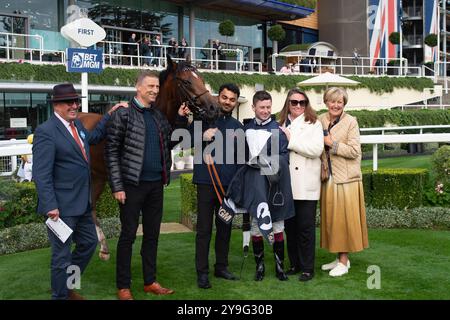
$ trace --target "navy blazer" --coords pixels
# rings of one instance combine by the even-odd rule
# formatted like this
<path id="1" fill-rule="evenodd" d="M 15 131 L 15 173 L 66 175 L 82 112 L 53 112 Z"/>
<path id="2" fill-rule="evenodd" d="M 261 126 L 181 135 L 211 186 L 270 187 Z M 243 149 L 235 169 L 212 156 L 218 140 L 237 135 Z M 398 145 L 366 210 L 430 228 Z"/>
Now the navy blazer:
<path id="1" fill-rule="evenodd" d="M 36 185 L 38 200 L 37 213 L 45 215 L 51 210 L 58 209 L 61 217 L 82 215 L 91 210 L 91 183 L 89 162 L 86 161 L 77 143 L 64 125 L 53 113 L 48 120 L 36 128 L 34 135 L 33 148 L 33 178 Z M 74 122 L 80 137 L 83 141 L 86 153 L 90 162 L 89 145 L 98 143 L 105 138 L 105 126 L 110 117 L 107 113 L 92 132 L 87 131 L 78 119 Z"/>

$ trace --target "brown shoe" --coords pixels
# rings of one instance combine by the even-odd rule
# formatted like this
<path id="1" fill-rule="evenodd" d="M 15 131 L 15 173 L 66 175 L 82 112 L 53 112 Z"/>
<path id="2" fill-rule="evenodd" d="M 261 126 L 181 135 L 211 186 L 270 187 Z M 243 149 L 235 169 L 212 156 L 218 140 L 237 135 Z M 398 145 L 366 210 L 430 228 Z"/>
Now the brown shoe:
<path id="1" fill-rule="evenodd" d="M 152 293 L 158 295 L 167 295 L 175 293 L 173 292 L 175 291 L 167 288 L 163 288 L 159 283 L 155 281 L 155 282 L 149 285 L 144 285 L 144 291 L 147 293 L 151 292 Z"/>
<path id="2" fill-rule="evenodd" d="M 67 300 L 87 300 L 79 294 L 73 290 L 68 290 L 68 296 Z"/>
<path id="3" fill-rule="evenodd" d="M 117 294 L 118 299 L 121 300 L 134 300 L 130 289 L 118 289 Z"/>

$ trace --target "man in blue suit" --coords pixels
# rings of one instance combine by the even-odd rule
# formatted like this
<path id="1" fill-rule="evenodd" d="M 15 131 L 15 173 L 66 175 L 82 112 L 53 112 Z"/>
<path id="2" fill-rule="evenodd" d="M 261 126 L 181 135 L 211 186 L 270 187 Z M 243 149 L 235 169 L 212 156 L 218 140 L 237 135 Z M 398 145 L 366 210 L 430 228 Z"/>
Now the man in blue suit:
<path id="1" fill-rule="evenodd" d="M 45 122 L 36 128 L 34 136 L 33 153 L 34 159 L 33 174 L 38 196 L 38 213 L 47 216 L 56 222 L 60 218 L 74 231 L 64 243 L 48 228 L 48 235 L 52 250 L 51 263 L 51 277 L 52 299 L 83 299 L 80 295 L 69 288 L 68 273 L 77 272 L 82 273 L 85 269 L 96 248 L 98 242 L 94 223 L 92 219 L 90 199 L 91 189 L 89 145 L 99 143 L 105 136 L 105 125 L 113 111 L 120 106 L 116 105 L 105 115 L 92 132 L 87 131 L 77 117 L 80 97 L 71 83 L 56 85 L 53 89 L 53 96 L 51 100 L 54 111 L 53 115 Z M 71 245 L 73 241 L 77 245 L 71 253 Z"/>

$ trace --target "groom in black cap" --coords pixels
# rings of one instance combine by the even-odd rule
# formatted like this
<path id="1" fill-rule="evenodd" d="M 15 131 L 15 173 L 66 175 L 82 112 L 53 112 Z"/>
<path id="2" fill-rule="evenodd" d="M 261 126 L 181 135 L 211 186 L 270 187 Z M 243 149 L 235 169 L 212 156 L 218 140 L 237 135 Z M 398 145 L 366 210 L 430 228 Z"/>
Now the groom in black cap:
<path id="1" fill-rule="evenodd" d="M 34 160 L 33 169 L 33 176 L 38 195 L 38 213 L 46 216 L 54 221 L 60 219 L 74 231 L 64 243 L 48 227 L 48 235 L 51 246 L 51 277 L 52 299 L 66 299 L 79 300 L 83 298 L 73 290 L 74 284 L 79 283 L 79 277 L 85 269 L 95 250 L 98 242 L 94 223 L 91 214 L 91 204 L 90 199 L 91 189 L 89 145 L 99 143 L 105 136 L 105 125 L 113 111 L 118 108 L 119 104 L 115 105 L 102 119 L 94 130 L 90 132 L 85 129 L 77 117 L 81 97 L 77 94 L 73 85 L 68 83 L 54 86 L 53 91 L 52 103 L 54 112 L 48 120 L 36 128 L 34 136 L 33 151 Z M 75 249 L 71 253 L 71 245 L 74 241 Z"/>

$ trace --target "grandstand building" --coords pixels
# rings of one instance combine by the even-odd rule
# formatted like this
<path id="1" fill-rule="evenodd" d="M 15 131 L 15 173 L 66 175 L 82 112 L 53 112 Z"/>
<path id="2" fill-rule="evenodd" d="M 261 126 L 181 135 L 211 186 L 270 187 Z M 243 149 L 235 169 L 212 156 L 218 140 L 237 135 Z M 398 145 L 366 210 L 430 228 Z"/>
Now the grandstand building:
<path id="1" fill-rule="evenodd" d="M 230 50 L 242 49 L 243 61 L 265 64 L 272 49 L 272 43 L 266 34 L 268 29 L 275 21 L 284 21 L 289 41 L 317 41 L 318 35 L 317 30 L 304 26 L 291 25 L 290 21 L 304 18 L 314 13 L 314 9 L 306 8 L 272 0 L 239 0 L 217 1 L 190 0 L 149 1 L 135 0 L 124 1 L 72 0 L 2 0 L 0 4 L 0 62 L 26 62 L 59 63 L 63 62 L 65 49 L 74 45 L 60 35 L 60 28 L 81 14 L 87 16 L 105 29 L 107 43 L 102 44 L 104 52 L 109 55 L 108 62 L 119 66 L 135 60 L 126 57 L 128 42 L 134 32 L 138 41 L 148 38 L 152 40 L 159 34 L 162 45 L 166 45 L 171 38 L 181 41 L 184 36 L 190 47 L 207 48 L 191 52 L 199 58 L 211 59 L 211 49 L 213 40 L 218 39 Z M 7 82 L 0 79 L 0 140 L 13 138 L 22 139 L 34 130 L 37 125 L 47 119 L 51 109 L 47 99 L 53 84 Z M 114 88 L 106 88 L 102 86 L 90 86 L 89 102 L 91 111 L 102 112 L 105 105 L 124 97 L 124 92 L 114 92 Z M 235 34 L 231 37 L 223 37 L 218 30 L 219 24 L 228 18 L 235 24 Z M 12 128 L 12 119 L 21 119 L 20 123 L 26 123 L 26 128 Z M 211 65 L 206 62 L 203 66 Z"/>
<path id="2" fill-rule="evenodd" d="M 450 35 L 447 31 L 450 27 L 450 0 L 369 0 L 363 1 L 341 0 L 319 0 L 318 5 L 320 40 L 334 44 L 341 56 L 351 56 L 355 48 L 361 56 L 369 57 L 371 66 L 376 65 L 378 60 L 383 59 L 388 61 L 402 57 L 407 60 L 409 66 L 420 66 L 425 63 L 432 66 L 435 61 L 439 64 L 441 74 L 449 67 L 442 63 L 448 59 L 448 50 L 450 42 Z M 432 33 L 438 38 L 438 44 L 433 47 L 426 45 L 425 38 Z M 401 44 L 395 45 L 388 40 L 392 33 L 397 33 L 401 40 Z"/>

